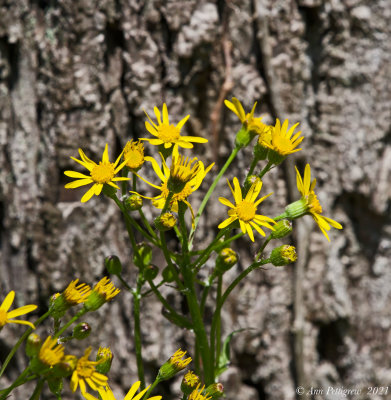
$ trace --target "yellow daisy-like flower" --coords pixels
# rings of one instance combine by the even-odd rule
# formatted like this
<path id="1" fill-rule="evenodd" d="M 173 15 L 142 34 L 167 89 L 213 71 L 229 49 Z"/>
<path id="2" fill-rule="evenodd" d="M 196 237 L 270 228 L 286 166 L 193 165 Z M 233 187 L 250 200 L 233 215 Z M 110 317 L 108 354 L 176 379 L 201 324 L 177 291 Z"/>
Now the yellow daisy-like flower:
<path id="1" fill-rule="evenodd" d="M 84 303 L 86 308 L 91 311 L 96 310 L 102 306 L 105 303 L 113 299 L 121 290 L 117 288 L 113 284 L 108 277 L 104 277 L 97 283 L 91 292 L 88 298 Z"/>
<path id="2" fill-rule="evenodd" d="M 176 187 L 182 186 L 181 190 L 174 193 L 171 202 L 171 210 L 178 213 L 178 201 L 183 201 L 191 208 L 190 204 L 186 201 L 187 197 L 199 188 L 203 180 L 214 164 L 214 162 L 206 168 L 203 163 L 195 158 L 189 162 L 187 161 L 183 162 L 183 157 L 179 156 L 177 151 L 174 150 L 171 168 L 168 167 L 162 155 L 162 169 L 154 158 L 150 160 L 153 168 L 156 174 L 161 180 L 161 185 L 158 186 L 142 178 L 145 182 L 159 190 L 161 193 L 153 198 L 142 196 L 152 200 L 155 207 L 162 209 L 170 192 L 170 186 L 176 185 Z"/>
<path id="3" fill-rule="evenodd" d="M 301 150 L 301 148 L 296 148 L 302 141 L 304 137 L 300 137 L 301 131 L 297 132 L 292 138 L 294 131 L 299 124 L 298 122 L 288 130 L 289 122 L 288 120 L 285 120 L 281 126 L 280 120 L 278 118 L 274 127 L 271 131 L 271 138 L 270 143 L 267 136 L 262 142 L 263 145 L 276 152 L 282 156 L 286 156 L 293 153 Z"/>
<path id="4" fill-rule="evenodd" d="M 49 335 L 41 347 L 38 355 L 38 359 L 44 364 L 50 367 L 59 363 L 63 360 L 64 354 L 64 346 L 58 343 L 57 339 L 53 338 L 53 340 Z"/>
<path id="5" fill-rule="evenodd" d="M 90 286 L 84 283 L 77 285 L 77 284 L 79 280 L 78 278 L 70 283 L 64 291 L 63 294 L 65 300 L 68 305 L 73 306 L 84 302 L 88 297 L 91 292 L 91 290 Z"/>
<path id="6" fill-rule="evenodd" d="M 8 323 L 22 324 L 27 325 L 34 329 L 36 327 L 31 323 L 27 321 L 21 320 L 14 320 L 13 318 L 26 314 L 35 310 L 38 307 L 35 305 L 26 305 L 15 309 L 11 311 L 8 311 L 13 303 L 15 296 L 15 291 L 10 291 L 5 298 L 0 307 L 0 331 Z"/>
<path id="7" fill-rule="evenodd" d="M 192 360 L 191 357 L 185 358 L 187 359 L 181 359 L 186 355 L 187 351 L 183 351 L 180 349 L 179 349 L 170 357 L 169 362 L 172 366 L 173 365 L 180 370 L 184 369 Z"/>
<path id="8" fill-rule="evenodd" d="M 223 204 L 231 208 L 228 212 L 229 217 L 218 226 L 218 228 L 222 229 L 228 226 L 234 221 L 238 220 L 243 233 L 247 233 L 252 241 L 254 242 L 254 237 L 252 229 L 253 228 L 264 237 L 265 235 L 264 231 L 259 226 L 264 226 L 272 230 L 274 228 L 269 224 L 275 224 L 274 220 L 266 216 L 256 214 L 258 205 L 265 199 L 273 193 L 271 193 L 261 198 L 256 201 L 262 187 L 262 181 L 258 181 L 252 184 L 245 198 L 243 200 L 242 191 L 238 180 L 235 176 L 233 180 L 234 189 L 231 185 L 227 179 L 227 181 L 235 201 L 235 205 L 231 203 L 228 199 L 219 196 L 219 201 Z"/>
<path id="9" fill-rule="evenodd" d="M 124 149 L 123 153 L 124 159 L 126 162 L 126 166 L 133 171 L 136 171 L 140 169 L 146 160 L 148 160 L 152 157 L 144 156 L 144 148 L 143 143 L 139 140 L 136 142 L 132 140 L 127 142 Z"/>
<path id="10" fill-rule="evenodd" d="M 87 392 L 86 387 L 86 382 L 93 390 L 97 391 L 105 387 L 107 383 L 108 378 L 104 375 L 97 372 L 95 368 L 102 360 L 98 361 L 92 361 L 88 360 L 90 354 L 92 350 L 90 346 L 89 348 L 85 350 L 84 356 L 81 357 L 78 361 L 75 370 L 74 370 L 71 378 L 70 387 L 74 393 L 80 385 L 80 390 L 83 396 L 88 400 L 96 400 L 96 398 Z"/>
<path id="11" fill-rule="evenodd" d="M 105 183 L 118 190 L 119 188 L 114 182 L 127 180 L 131 179 L 126 177 L 114 177 L 126 164 L 127 160 L 119 164 L 122 154 L 122 152 L 113 164 L 109 161 L 108 150 L 108 144 L 106 144 L 102 157 L 102 161 L 97 164 L 88 158 L 83 151 L 79 147 L 79 152 L 81 159 L 81 161 L 73 157 L 70 158 L 82 165 L 90 172 L 90 176 L 74 171 L 65 171 L 64 174 L 72 178 L 78 179 L 65 185 L 65 188 L 70 189 L 77 188 L 86 185 L 93 184 L 89 190 L 82 197 L 81 202 L 88 202 L 94 194 L 99 196 Z"/>
<path id="12" fill-rule="evenodd" d="M 159 145 L 163 144 L 165 148 L 169 148 L 173 145 L 179 146 L 185 148 L 194 148 L 192 143 L 205 143 L 209 141 L 205 138 L 192 136 L 181 136 L 180 131 L 190 116 L 189 114 L 184 118 L 175 126 L 169 123 L 169 118 L 166 103 L 163 103 L 162 115 L 157 107 L 154 107 L 154 111 L 157 119 L 157 124 L 154 123 L 146 111 L 144 111 L 149 121 L 145 121 L 145 126 L 149 133 L 156 137 L 152 139 L 146 138 L 139 139 L 149 141 L 153 145 Z"/>
<path id="13" fill-rule="evenodd" d="M 150 385 L 136 395 L 136 393 L 138 390 L 140 386 L 140 381 L 136 381 L 132 386 L 128 392 L 123 400 L 141 400 L 150 387 Z M 99 393 L 102 398 L 102 400 L 116 400 L 112 391 L 111 390 L 109 386 L 107 386 L 103 389 L 99 389 Z M 145 400 L 161 400 L 162 396 L 154 396 L 147 399 Z"/>
<path id="14" fill-rule="evenodd" d="M 197 388 L 192 392 L 188 398 L 188 400 L 208 400 L 212 398 L 211 396 L 207 397 L 203 395 L 202 394 L 203 391 L 206 385 L 202 386 L 199 390 L 200 384 L 198 384 Z"/>
<path id="15" fill-rule="evenodd" d="M 314 191 L 316 184 L 316 178 L 311 183 L 311 173 L 310 166 L 308 163 L 305 168 L 304 177 L 304 181 L 302 178 L 297 168 L 295 166 L 297 177 L 297 187 L 302 196 L 302 200 L 305 200 L 307 211 L 313 218 L 318 225 L 321 230 L 326 237 L 328 241 L 330 241 L 329 237 L 326 231 L 331 230 L 330 225 L 337 229 L 343 229 L 342 225 L 334 220 L 321 215 L 322 211 L 322 208 L 316 195 Z"/>

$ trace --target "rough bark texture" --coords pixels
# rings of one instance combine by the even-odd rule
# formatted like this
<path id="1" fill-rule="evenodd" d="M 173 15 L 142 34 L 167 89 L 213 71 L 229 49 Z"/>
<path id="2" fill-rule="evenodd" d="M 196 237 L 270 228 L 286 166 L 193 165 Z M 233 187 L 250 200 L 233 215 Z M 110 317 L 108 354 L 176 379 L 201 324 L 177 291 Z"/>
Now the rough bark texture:
<path id="1" fill-rule="evenodd" d="M 81 190 L 66 191 L 63 171 L 76 167 L 70 156 L 77 156 L 77 148 L 81 146 L 90 157 L 98 160 L 107 142 L 113 159 L 129 138 L 146 137 L 143 108 L 150 111 L 165 100 L 175 121 L 190 113 L 185 133 L 207 137 L 210 143 L 196 148 L 203 160 L 211 160 L 218 154 L 220 163 L 229 155 L 238 121 L 227 109 L 219 108 L 218 98 L 238 97 L 248 107 L 259 100 L 257 112 L 300 122 L 305 139 L 302 151 L 266 177 L 263 190 L 275 192 L 262 211 L 273 216 L 288 202 L 297 198 L 292 166 L 311 163 L 324 213 L 342 223 L 345 230 L 332 232 L 330 245 L 308 217 L 297 222 L 293 240 L 299 248 L 299 263 L 288 268 L 254 272 L 232 295 L 223 314 L 224 331 L 252 327 L 234 337 L 232 367 L 223 377 L 228 399 L 295 399 L 297 385 L 325 389 L 329 386 L 363 390 L 354 399 L 365 399 L 368 386 L 388 386 L 391 381 L 391 321 L 389 307 L 391 300 L 391 163 L 390 100 L 391 10 L 389 1 L 331 0 L 142 1 L 132 0 L 1 0 L 0 5 L 0 250 L 1 298 L 11 289 L 18 293 L 17 305 L 36 303 L 45 312 L 50 294 L 62 290 L 72 278 L 92 283 L 104 275 L 103 257 L 116 253 L 126 265 L 130 282 L 134 277 L 124 226 L 116 208 L 101 196 L 81 205 Z M 116 357 L 109 377 L 118 394 L 136 379 L 131 314 L 131 295 L 123 291 L 119 299 L 101 309 L 90 322 L 95 332 L 89 340 L 93 346 L 110 345 Z M 151 297 L 142 304 L 142 325 L 148 382 L 152 380 L 158 366 L 177 348 L 191 343 L 191 333 L 175 331 L 161 315 L 161 306 Z M 213 196 L 198 238 L 210 239 L 226 212 Z M 4 358 L 22 330 L 17 326 L 7 326 L 0 335 L 0 359 Z M 1 386 L 5 386 L 24 366 L 25 358 L 21 351 L 11 364 Z M 228 282 L 249 263 L 249 240 L 244 240 L 240 265 L 226 277 Z M 239 157 L 233 174 L 243 177 L 251 151 L 246 149 Z M 178 398 L 178 384 L 160 389 L 165 399 Z M 14 398 L 27 398 L 29 386 L 15 393 Z M 172 296 L 171 300 L 181 306 L 181 300 Z M 220 193 L 227 191 L 223 182 Z"/>

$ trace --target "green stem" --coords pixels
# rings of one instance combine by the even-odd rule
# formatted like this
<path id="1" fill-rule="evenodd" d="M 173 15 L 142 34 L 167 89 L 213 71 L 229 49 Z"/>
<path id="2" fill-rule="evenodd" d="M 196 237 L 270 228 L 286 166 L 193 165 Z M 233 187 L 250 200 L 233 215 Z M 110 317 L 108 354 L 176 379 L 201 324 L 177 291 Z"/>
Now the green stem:
<path id="1" fill-rule="evenodd" d="M 75 322 L 85 314 L 88 312 L 88 309 L 84 308 L 81 310 L 72 318 L 59 330 L 54 334 L 53 339 L 57 338 L 67 329 Z"/>
<path id="2" fill-rule="evenodd" d="M 252 175 L 253 172 L 259 160 L 255 157 L 253 157 L 252 163 L 251 163 L 249 171 L 248 171 L 246 179 L 251 175 Z"/>
<path id="3" fill-rule="evenodd" d="M 141 327 L 140 320 L 140 301 L 141 297 L 140 295 L 142 284 L 142 277 L 139 273 L 137 281 L 137 288 L 132 292 L 133 296 L 133 302 L 134 308 L 133 306 L 134 328 L 134 337 L 136 356 L 137 367 L 138 373 L 138 377 L 141 383 L 141 390 L 145 389 L 145 379 L 143 362 L 142 355 Z"/>
<path id="4" fill-rule="evenodd" d="M 30 366 L 27 366 L 26 368 L 20 375 L 13 383 L 13 384 L 6 389 L 0 391 L 0 400 L 4 400 L 8 397 L 9 393 L 11 393 L 13 389 L 25 383 L 26 381 L 25 379 L 28 374 L 30 371 Z"/>
<path id="5" fill-rule="evenodd" d="M 40 378 L 37 383 L 34 391 L 30 398 L 30 400 L 39 400 L 40 396 L 41 393 L 44 385 L 45 380 L 44 378 Z"/>
<path id="6" fill-rule="evenodd" d="M 200 309 L 202 314 L 204 314 L 206 302 L 207 297 L 209 293 L 213 280 L 213 275 L 211 275 L 210 277 L 209 275 L 208 281 L 203 290 L 200 305 Z"/>
<path id="7" fill-rule="evenodd" d="M 258 252 L 256 256 L 255 261 L 258 261 L 267 245 L 271 240 L 272 238 L 270 234 L 263 244 Z"/>
<path id="8" fill-rule="evenodd" d="M 215 336 L 216 344 L 216 360 L 219 360 L 221 348 L 221 308 L 218 314 L 216 326 L 216 338 Z M 222 292 L 222 275 L 219 275 L 218 279 L 217 292 L 216 304 L 219 304 L 221 300 Z"/>
<path id="9" fill-rule="evenodd" d="M 194 227 L 192 227 L 189 238 L 189 247 L 191 250 L 194 236 L 199 220 L 206 205 L 208 201 L 219 181 L 225 172 L 236 156 L 240 149 L 239 147 L 235 147 L 232 151 L 231 154 L 222 168 L 219 173 L 214 180 L 208 191 L 205 196 L 200 206 L 194 221 Z"/>
<path id="10" fill-rule="evenodd" d="M 240 282 L 242 280 L 250 273 L 256 268 L 269 262 L 269 260 L 261 260 L 263 261 L 253 263 L 238 276 L 230 285 L 226 290 L 222 296 L 220 300 L 216 305 L 216 308 L 213 316 L 210 335 L 210 339 L 211 347 L 210 351 L 211 355 L 213 368 L 215 368 L 215 358 L 214 360 L 215 352 L 215 342 L 217 325 L 220 313 L 223 305 L 229 295 L 232 291 Z"/>
<path id="11" fill-rule="evenodd" d="M 17 350 L 24 341 L 30 334 L 33 330 L 32 328 L 28 328 L 13 347 L 4 362 L 0 371 L 0 377 L 2 376 L 9 363 L 13 357 Z M 35 326 L 37 326 L 49 316 L 50 316 L 50 310 L 43 315 L 35 322 Z"/>
<path id="12" fill-rule="evenodd" d="M 146 227 L 151 236 L 156 240 L 157 240 L 157 236 L 152 227 L 149 223 L 142 210 L 143 209 L 139 209 L 139 214 L 143 223 Z"/>
<path id="13" fill-rule="evenodd" d="M 289 217 L 287 215 L 285 212 L 282 214 L 281 214 L 278 216 L 274 218 L 272 218 L 276 221 L 278 221 Z"/>
<path id="14" fill-rule="evenodd" d="M 189 321 L 188 321 L 183 317 L 177 313 L 174 309 L 166 300 L 161 294 L 157 288 L 151 280 L 147 281 L 150 285 L 152 290 L 163 305 L 175 318 L 176 319 L 181 322 L 183 326 L 188 326 Z"/>
<path id="15" fill-rule="evenodd" d="M 258 176 L 261 180 L 263 176 L 272 168 L 273 164 L 273 163 L 269 161 L 265 167 L 260 173 Z"/>
<path id="16" fill-rule="evenodd" d="M 153 383 L 152 383 L 147 391 L 144 396 L 142 400 L 146 400 L 150 397 L 149 396 L 153 390 L 161 380 L 160 380 L 158 376 Z"/>

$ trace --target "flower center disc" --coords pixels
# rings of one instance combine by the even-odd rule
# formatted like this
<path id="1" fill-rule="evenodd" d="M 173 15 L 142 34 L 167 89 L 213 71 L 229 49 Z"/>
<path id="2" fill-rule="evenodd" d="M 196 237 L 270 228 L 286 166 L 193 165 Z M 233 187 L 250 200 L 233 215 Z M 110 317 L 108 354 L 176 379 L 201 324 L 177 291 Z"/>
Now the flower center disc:
<path id="1" fill-rule="evenodd" d="M 91 172 L 91 176 L 94 181 L 98 183 L 107 183 L 111 181 L 115 174 L 115 170 L 113 164 L 111 163 L 104 163 L 100 162 L 99 165 L 97 165 L 93 168 Z"/>
<path id="2" fill-rule="evenodd" d="M 244 201 L 243 201 L 237 205 L 236 209 L 239 219 L 245 222 L 252 220 L 254 218 L 257 209 L 252 202 Z"/>
<path id="3" fill-rule="evenodd" d="M 6 323 L 7 317 L 7 313 L 2 309 L 0 309 L 0 330 Z"/>
<path id="4" fill-rule="evenodd" d="M 180 131 L 173 125 L 161 124 L 163 125 L 158 126 L 157 130 L 159 139 L 160 139 L 164 142 L 173 142 L 179 139 L 180 135 Z"/>

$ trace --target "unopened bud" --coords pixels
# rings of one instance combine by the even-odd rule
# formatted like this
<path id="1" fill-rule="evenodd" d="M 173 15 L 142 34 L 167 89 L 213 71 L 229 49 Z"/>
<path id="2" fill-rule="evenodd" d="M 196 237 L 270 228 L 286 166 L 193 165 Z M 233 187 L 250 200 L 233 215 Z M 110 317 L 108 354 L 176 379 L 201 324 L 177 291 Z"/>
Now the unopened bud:
<path id="1" fill-rule="evenodd" d="M 91 328 L 89 324 L 85 322 L 81 322 L 74 327 L 73 332 L 73 338 L 80 340 L 87 338 L 90 334 L 91 332 Z"/>
<path id="2" fill-rule="evenodd" d="M 190 395 L 196 388 L 200 383 L 200 378 L 194 372 L 190 371 L 188 371 L 184 376 L 181 383 L 181 391 L 186 395 Z"/>
<path id="3" fill-rule="evenodd" d="M 292 231 L 292 222 L 286 219 L 284 219 L 279 221 L 273 226 L 274 230 L 275 231 L 272 231 L 270 235 L 272 239 L 280 239 L 285 237 L 289 235 Z"/>
<path id="4" fill-rule="evenodd" d="M 26 345 L 25 350 L 27 356 L 31 358 L 38 355 L 42 342 L 42 341 L 38 334 L 34 333 L 31 333 L 28 337 L 26 341 Z"/>
<path id="5" fill-rule="evenodd" d="M 167 231 L 171 229 L 176 225 L 177 221 L 175 217 L 172 213 L 167 212 L 160 215 L 162 216 L 157 217 L 154 221 L 156 228 L 160 231 Z"/>
<path id="6" fill-rule="evenodd" d="M 152 264 L 150 264 L 143 270 L 143 274 L 144 278 L 148 281 L 152 280 L 156 278 L 159 272 L 159 271 L 158 267 Z"/>
<path id="7" fill-rule="evenodd" d="M 294 262 L 297 260 L 297 256 L 295 247 L 293 246 L 287 245 L 283 245 L 273 249 L 269 258 L 271 263 L 275 266 L 284 266 Z"/>
<path id="8" fill-rule="evenodd" d="M 219 275 L 227 271 L 231 268 L 236 264 L 238 259 L 237 254 L 235 251 L 230 248 L 225 248 L 220 251 L 218 256 L 216 260 L 215 275 Z"/>
<path id="9" fill-rule="evenodd" d="M 122 265 L 120 259 L 115 255 L 111 255 L 113 256 L 106 257 L 105 260 L 105 266 L 108 272 L 113 275 L 120 275 L 122 271 Z"/>
<path id="10" fill-rule="evenodd" d="M 106 375 L 110 370 L 112 362 L 113 356 L 112 352 L 111 352 L 110 348 L 99 347 L 96 358 L 96 361 L 99 361 L 99 364 L 96 365 L 96 371 L 100 373 Z"/>
<path id="11" fill-rule="evenodd" d="M 136 211 L 142 208 L 143 204 L 143 200 L 141 196 L 138 194 L 132 194 L 124 200 L 124 204 L 126 209 L 129 211 Z"/>
<path id="12" fill-rule="evenodd" d="M 224 388 L 222 384 L 220 383 L 214 383 L 210 385 L 203 391 L 203 395 L 207 397 L 209 396 L 211 400 L 217 399 L 223 396 L 224 394 Z"/>

